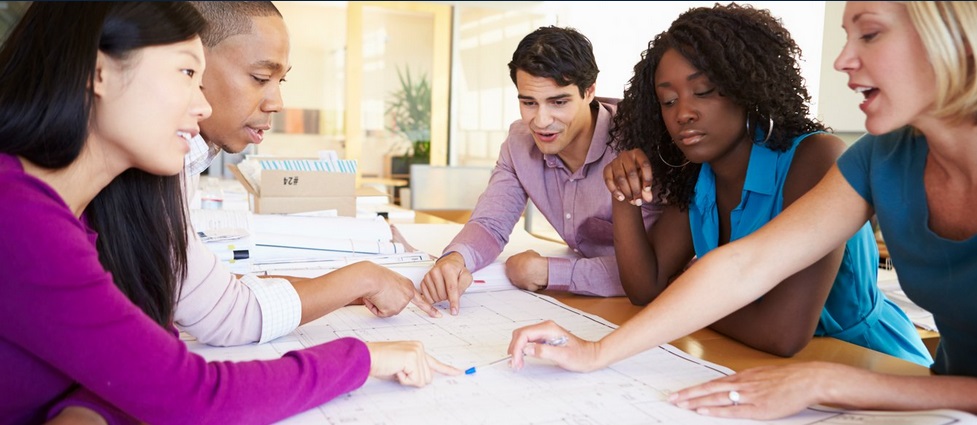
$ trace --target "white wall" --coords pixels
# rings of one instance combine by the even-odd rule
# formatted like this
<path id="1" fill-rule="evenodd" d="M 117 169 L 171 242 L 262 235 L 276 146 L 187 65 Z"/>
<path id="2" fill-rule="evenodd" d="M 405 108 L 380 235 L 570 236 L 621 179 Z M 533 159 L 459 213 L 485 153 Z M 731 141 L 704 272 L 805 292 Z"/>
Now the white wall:
<path id="1" fill-rule="evenodd" d="M 452 97 L 453 109 L 450 165 L 494 163 L 509 124 L 520 117 L 515 88 L 509 79 L 506 64 L 520 39 L 540 25 L 554 25 L 574 27 L 591 40 L 600 72 L 597 81 L 597 95 L 609 97 L 621 97 L 632 74 L 633 67 L 653 37 L 664 30 L 682 13 L 693 7 L 711 7 L 715 2 L 701 1 L 636 2 L 615 1 L 593 2 L 544 1 L 530 4 L 514 10 L 479 8 L 482 2 L 457 2 L 454 74 Z M 817 115 L 821 80 L 825 2 L 743 2 L 769 11 L 780 18 L 802 50 L 801 71 L 812 99 L 811 112 Z M 492 34 L 492 42 L 480 41 Z"/>
<path id="2" fill-rule="evenodd" d="M 848 79 L 846 74 L 834 70 L 833 63 L 844 46 L 847 37 L 841 26 L 844 6 L 844 2 L 827 2 L 823 30 L 823 40 L 820 99 L 822 99 L 821 106 L 818 110 L 818 116 L 840 136 L 850 143 L 855 138 L 864 133 L 864 124 L 865 114 L 857 108 L 863 97 L 847 87 Z"/>
<path id="3" fill-rule="evenodd" d="M 455 6 L 450 165 L 493 164 L 510 123 L 519 118 L 515 89 L 509 78 L 506 65 L 518 41 L 526 34 L 543 25 L 574 26 L 593 41 L 600 73 L 597 82 L 598 96 L 621 97 L 635 65 L 653 36 L 666 29 L 678 15 L 692 7 L 713 6 L 711 1 L 623 2 L 536 1 L 532 2 L 449 2 Z M 289 108 L 321 108 L 323 135 L 299 135 L 271 134 L 262 149 L 281 154 L 324 144 L 338 145 L 341 141 L 344 94 L 342 68 L 345 44 L 345 5 L 327 2 L 298 3 L 278 2 L 292 34 L 292 61 L 295 67 L 283 89 Z M 857 109 L 858 98 L 846 86 L 846 77 L 832 69 L 832 62 L 845 40 L 840 25 L 843 2 L 781 2 L 759 1 L 746 3 L 769 10 L 783 22 L 803 51 L 801 66 L 812 100 L 811 111 L 845 137 L 851 139 L 859 135 L 863 127 L 863 115 Z M 416 46 L 427 46 L 428 32 L 421 29 L 425 24 L 400 16 L 396 22 L 406 35 L 388 37 L 383 60 L 390 66 L 402 63 L 417 55 L 430 56 L 428 50 L 415 51 Z M 382 99 L 396 81 L 381 81 L 373 76 L 375 70 L 363 69 L 370 77 L 365 95 L 371 99 Z M 379 116 L 366 114 L 364 120 L 365 128 L 383 134 Z M 389 26 L 386 15 L 369 16 L 370 25 Z M 378 162 L 364 158 L 364 168 L 377 169 Z M 371 148 L 379 155 L 387 150 L 386 145 Z"/>
<path id="4" fill-rule="evenodd" d="M 449 165 L 493 165 L 497 159 L 500 146 L 504 140 L 510 123 L 519 118 L 519 108 L 516 89 L 511 81 L 507 65 L 519 41 L 538 27 L 555 24 L 555 16 L 537 12 L 539 2 L 529 4 L 507 5 L 503 8 L 488 4 L 472 5 L 468 3 L 456 4 L 454 23 L 451 101 L 451 127 L 449 157 Z"/>
<path id="5" fill-rule="evenodd" d="M 338 5 L 308 2 L 275 2 L 286 22 L 290 37 L 290 62 L 292 69 L 286 77 L 286 82 L 282 84 L 282 94 L 286 109 L 307 109 L 318 110 L 320 115 L 319 124 L 320 134 L 288 134 L 276 129 L 266 135 L 265 141 L 254 150 L 265 155 L 300 157 L 316 156 L 318 150 L 333 150 L 342 151 L 342 122 L 344 114 L 344 71 L 346 28 L 346 10 L 344 5 Z"/>
<path id="6" fill-rule="evenodd" d="M 678 15 L 694 7 L 712 7 L 716 2 L 704 1 L 629 2 L 612 1 L 608 2 L 545 2 L 544 6 L 557 9 L 558 25 L 574 27 L 589 38 L 593 44 L 598 66 L 601 70 L 598 79 L 597 91 L 600 96 L 621 97 L 628 81 L 631 77 L 634 64 L 638 62 L 641 52 L 647 49 L 648 42 L 657 34 L 666 30 Z M 792 2 L 758 1 L 757 2 L 739 2 L 763 9 L 769 9 L 773 15 L 782 19 L 784 25 L 801 48 L 802 56 L 801 69 L 815 105 L 820 83 L 822 37 L 825 2 Z"/>
<path id="7" fill-rule="evenodd" d="M 345 2 L 281 2 L 275 2 L 286 22 L 290 35 L 290 60 L 293 67 L 282 87 L 282 93 L 287 109 L 314 109 L 320 112 L 320 134 L 288 134 L 277 132 L 270 133 L 257 149 L 262 154 L 285 156 L 315 156 L 318 150 L 335 150 L 344 156 L 345 80 L 347 9 Z M 359 160 L 359 168 L 365 174 L 379 175 L 383 168 L 383 155 L 394 149 L 401 150 L 407 142 L 386 130 L 385 113 L 390 94 L 401 86 L 394 68 L 403 68 L 408 65 L 415 80 L 422 74 L 431 75 L 433 36 L 433 19 L 425 14 L 377 8 L 367 8 L 364 14 L 363 46 L 357 46 L 363 53 L 362 125 L 365 132 L 363 150 L 366 154 Z"/>

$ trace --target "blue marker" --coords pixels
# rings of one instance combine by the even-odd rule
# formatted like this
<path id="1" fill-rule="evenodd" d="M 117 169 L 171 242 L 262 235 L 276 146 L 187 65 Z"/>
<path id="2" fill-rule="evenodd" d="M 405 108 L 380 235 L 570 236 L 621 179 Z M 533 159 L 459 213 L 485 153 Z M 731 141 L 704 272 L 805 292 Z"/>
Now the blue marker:
<path id="1" fill-rule="evenodd" d="M 489 363 L 478 367 L 487 367 L 495 365 L 508 360 L 513 356 L 509 355 L 502 358 Z M 476 371 L 476 365 L 471 367 L 464 371 L 466 375 L 474 374 Z"/>
<path id="2" fill-rule="evenodd" d="M 487 367 L 492 366 L 511 359 L 512 355 L 509 355 L 504 357 L 481 366 L 473 366 L 464 371 L 466 375 L 470 375 L 475 373 L 478 367 Z M 545 343 L 546 345 L 555 346 L 561 346 L 565 345 L 568 341 L 568 337 L 562 334 L 561 336 L 547 340 Z"/>

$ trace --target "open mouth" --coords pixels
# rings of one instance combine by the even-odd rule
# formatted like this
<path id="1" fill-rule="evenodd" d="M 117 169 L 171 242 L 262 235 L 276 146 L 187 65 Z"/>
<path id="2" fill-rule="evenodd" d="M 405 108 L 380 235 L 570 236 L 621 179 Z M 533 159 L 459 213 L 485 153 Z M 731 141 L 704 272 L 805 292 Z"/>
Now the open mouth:
<path id="1" fill-rule="evenodd" d="M 537 139 L 542 142 L 547 143 L 553 142 L 558 137 L 559 133 L 536 132 L 535 133 Z"/>
<path id="2" fill-rule="evenodd" d="M 864 99 L 861 105 L 864 105 L 868 103 L 877 96 L 879 92 L 880 92 L 878 88 L 872 87 L 863 86 L 859 86 L 854 89 L 854 91 L 863 95 Z"/>
<path id="3" fill-rule="evenodd" d="M 256 129 L 251 127 L 247 127 L 247 131 L 248 131 L 251 143 L 255 144 L 259 144 L 263 141 L 264 135 L 264 130 L 260 129 Z"/>

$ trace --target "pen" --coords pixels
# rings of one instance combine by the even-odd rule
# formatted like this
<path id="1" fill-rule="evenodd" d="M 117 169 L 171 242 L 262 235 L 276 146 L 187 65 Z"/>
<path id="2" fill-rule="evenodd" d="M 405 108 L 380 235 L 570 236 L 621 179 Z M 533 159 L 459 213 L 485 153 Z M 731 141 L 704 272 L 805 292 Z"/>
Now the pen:
<path id="1" fill-rule="evenodd" d="M 503 362 L 511 359 L 512 355 L 508 355 L 504 357 L 480 366 L 473 366 L 465 370 L 465 374 L 468 375 L 474 374 L 477 370 L 477 368 L 482 368 L 492 366 Z M 549 339 L 545 343 L 546 345 L 555 346 L 564 346 L 568 341 L 568 337 L 565 335 L 561 335 L 561 336 Z"/>

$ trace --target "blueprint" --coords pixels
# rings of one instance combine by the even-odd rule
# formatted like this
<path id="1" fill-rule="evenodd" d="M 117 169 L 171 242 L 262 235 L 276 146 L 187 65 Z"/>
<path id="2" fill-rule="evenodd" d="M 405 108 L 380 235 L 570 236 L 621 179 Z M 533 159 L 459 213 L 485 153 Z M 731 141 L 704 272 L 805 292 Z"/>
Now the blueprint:
<path id="1" fill-rule="evenodd" d="M 461 298 L 461 315 L 431 318 L 411 305 L 395 318 L 377 318 L 362 306 L 348 306 L 298 328 L 295 332 L 270 343 L 237 347 L 210 347 L 188 339 L 190 349 L 210 360 L 278 359 L 283 353 L 348 336 L 368 341 L 419 340 L 437 359 L 462 369 L 479 366 L 474 374 L 447 377 L 438 374 L 432 384 L 422 388 L 403 387 L 394 382 L 370 378 L 361 388 L 282 422 L 286 424 L 332 424 L 355 425 L 405 424 L 577 424 L 582 425 L 619 424 L 731 424 L 760 422 L 710 418 L 676 407 L 665 400 L 670 392 L 732 373 L 730 369 L 700 360 L 666 344 L 590 374 L 569 372 L 539 360 L 527 359 L 527 366 L 516 372 L 506 362 L 485 366 L 505 356 L 513 329 L 550 319 L 583 338 L 596 340 L 614 329 L 614 325 L 598 317 L 581 312 L 543 295 L 513 289 L 470 293 Z M 977 418 L 960 412 L 940 411 L 891 414 L 886 413 L 845 412 L 824 408 L 809 409 L 792 417 L 770 422 L 780 424 L 862 424 L 871 423 L 932 425 L 977 423 Z"/>

